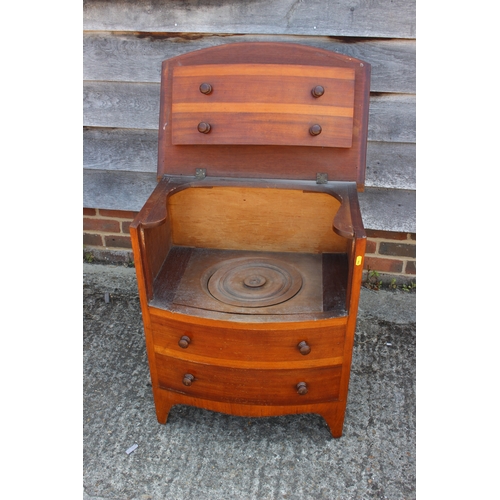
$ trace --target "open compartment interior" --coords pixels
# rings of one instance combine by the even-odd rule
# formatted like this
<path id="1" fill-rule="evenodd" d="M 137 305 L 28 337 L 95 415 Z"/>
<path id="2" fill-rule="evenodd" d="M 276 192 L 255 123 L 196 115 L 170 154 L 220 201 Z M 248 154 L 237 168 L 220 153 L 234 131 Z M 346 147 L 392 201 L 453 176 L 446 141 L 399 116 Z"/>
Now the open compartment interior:
<path id="1" fill-rule="evenodd" d="M 150 231 L 161 232 L 167 250 L 163 261 L 155 263 L 158 270 L 152 283 L 151 306 L 196 316 L 220 318 L 228 317 L 232 320 L 257 321 L 276 319 L 276 314 L 282 319 L 322 318 L 346 315 L 351 240 L 336 233 L 332 224 L 343 202 L 330 193 L 297 189 L 237 186 L 207 186 L 203 187 L 189 187 L 169 195 L 165 202 L 167 215 L 163 225 Z M 152 237 L 145 229 L 145 238 Z"/>

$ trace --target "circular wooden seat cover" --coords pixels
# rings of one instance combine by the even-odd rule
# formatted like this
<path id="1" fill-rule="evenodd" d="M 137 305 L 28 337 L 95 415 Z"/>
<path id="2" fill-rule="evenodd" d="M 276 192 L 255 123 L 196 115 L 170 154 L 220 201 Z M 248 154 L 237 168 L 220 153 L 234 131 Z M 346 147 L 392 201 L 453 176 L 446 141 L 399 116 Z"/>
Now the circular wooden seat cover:
<path id="1" fill-rule="evenodd" d="M 227 260 L 222 266 L 217 266 L 213 273 L 207 273 L 208 278 L 207 287 L 213 297 L 222 302 L 230 305 L 248 307 L 264 307 L 283 303 L 297 294 L 302 287 L 303 280 L 299 270 L 277 259 L 269 258 L 248 258 L 247 257 Z"/>

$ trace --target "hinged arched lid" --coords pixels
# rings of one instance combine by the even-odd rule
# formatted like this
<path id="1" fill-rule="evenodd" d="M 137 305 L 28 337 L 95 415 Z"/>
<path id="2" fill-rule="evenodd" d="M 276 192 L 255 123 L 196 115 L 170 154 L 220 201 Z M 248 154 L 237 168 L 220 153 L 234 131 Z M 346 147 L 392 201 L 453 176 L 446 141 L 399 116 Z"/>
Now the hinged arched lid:
<path id="1" fill-rule="evenodd" d="M 245 178 L 315 180 L 319 174 L 328 180 L 353 181 L 362 189 L 365 175 L 370 69 L 368 63 L 329 51 L 296 44 L 274 43 L 235 43 L 192 52 L 164 61 L 162 67 L 158 175 L 195 175 L 196 169 L 206 169 L 206 176 Z"/>

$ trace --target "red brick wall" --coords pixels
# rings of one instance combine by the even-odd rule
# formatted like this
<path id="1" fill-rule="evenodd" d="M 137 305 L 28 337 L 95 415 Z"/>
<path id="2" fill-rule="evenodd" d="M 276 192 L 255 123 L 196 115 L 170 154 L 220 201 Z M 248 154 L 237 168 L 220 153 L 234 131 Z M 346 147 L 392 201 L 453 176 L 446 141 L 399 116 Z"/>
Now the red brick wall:
<path id="1" fill-rule="evenodd" d="M 83 229 L 84 257 L 89 261 L 117 262 L 133 263 L 129 230 L 129 226 L 137 212 L 85 208 L 83 212 Z M 371 272 L 375 272 L 386 279 L 409 280 L 414 280 L 416 276 L 416 234 L 367 230 L 367 246 L 364 267 L 367 275 Z"/>
<path id="2" fill-rule="evenodd" d="M 92 261 L 120 263 L 133 263 L 133 257 L 129 229 L 130 224 L 138 212 L 113 210 L 84 208 L 83 215 L 83 232 L 84 258 L 88 261 Z"/>
<path id="3" fill-rule="evenodd" d="M 413 233 L 397 233 L 384 231 L 366 230 L 367 236 L 367 244 L 364 268 L 367 272 L 374 271 L 389 278 L 406 278 L 406 280 L 414 280 L 416 276 L 416 235 Z"/>

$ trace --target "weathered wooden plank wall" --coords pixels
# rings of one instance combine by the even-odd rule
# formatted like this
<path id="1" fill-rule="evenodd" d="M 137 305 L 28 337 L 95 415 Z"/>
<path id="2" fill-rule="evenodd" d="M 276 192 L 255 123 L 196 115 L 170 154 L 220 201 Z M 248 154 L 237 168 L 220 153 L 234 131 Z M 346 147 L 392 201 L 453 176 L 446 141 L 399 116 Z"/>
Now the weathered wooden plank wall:
<path id="1" fill-rule="evenodd" d="M 251 41 L 274 41 L 304 44 L 338 52 L 368 61 L 372 66 L 368 155 L 366 191 L 359 195 L 366 228 L 394 231 L 416 232 L 415 218 L 416 68 L 415 0 L 302 0 L 279 0 L 272 2 L 261 0 L 173 0 L 168 2 L 127 0 L 84 0 L 83 62 L 84 130 L 84 203 L 85 207 L 136 210 L 140 208 L 155 185 L 161 60 L 214 45 Z"/>

